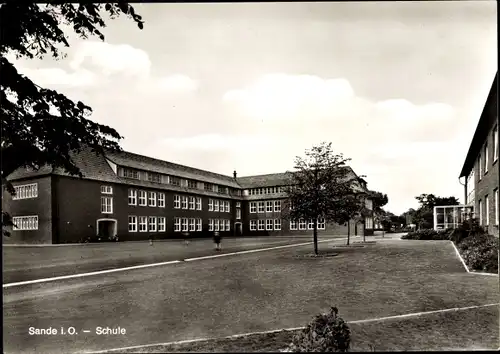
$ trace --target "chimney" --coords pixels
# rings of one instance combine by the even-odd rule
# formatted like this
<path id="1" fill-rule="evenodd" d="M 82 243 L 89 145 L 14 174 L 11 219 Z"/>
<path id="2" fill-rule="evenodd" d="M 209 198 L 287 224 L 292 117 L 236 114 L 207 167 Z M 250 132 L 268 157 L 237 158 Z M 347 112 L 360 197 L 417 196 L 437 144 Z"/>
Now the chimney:
<path id="1" fill-rule="evenodd" d="M 235 171 L 234 170 L 233 175 L 234 179 L 238 178 L 237 177 L 237 172 Z"/>

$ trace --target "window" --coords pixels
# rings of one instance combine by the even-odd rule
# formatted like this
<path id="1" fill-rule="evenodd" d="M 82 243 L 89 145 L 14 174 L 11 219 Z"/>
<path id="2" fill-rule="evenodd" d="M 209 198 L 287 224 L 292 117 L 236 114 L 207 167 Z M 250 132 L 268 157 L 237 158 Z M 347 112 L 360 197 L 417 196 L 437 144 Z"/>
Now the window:
<path id="1" fill-rule="evenodd" d="M 281 230 L 281 219 L 275 219 L 274 222 L 274 230 Z"/>
<path id="2" fill-rule="evenodd" d="M 181 218 L 177 217 L 175 217 L 174 220 L 174 232 L 180 232 L 181 230 Z"/>
<path id="3" fill-rule="evenodd" d="M 307 226 L 309 230 L 315 229 L 314 228 L 314 222 L 313 220 L 309 220 L 308 225 L 309 226 Z"/>
<path id="4" fill-rule="evenodd" d="M 219 231 L 219 221 L 220 220 L 216 219 L 214 221 L 214 229 L 215 231 Z"/>
<path id="5" fill-rule="evenodd" d="M 193 180 L 188 180 L 188 188 L 192 189 L 196 189 L 197 187 L 197 182 Z"/>
<path id="6" fill-rule="evenodd" d="M 291 222 L 290 220 L 290 230 L 297 230 L 297 222 L 296 220 L 292 220 Z"/>
<path id="7" fill-rule="evenodd" d="M 196 200 L 196 210 L 202 210 L 202 201 L 201 197 L 197 197 Z"/>
<path id="8" fill-rule="evenodd" d="M 181 196 L 181 201 L 182 209 L 188 209 L 188 197 L 186 196 Z"/>
<path id="9" fill-rule="evenodd" d="M 323 218 L 318 218 L 317 225 L 318 223 L 318 229 L 321 230 L 325 230 L 325 219 Z"/>
<path id="10" fill-rule="evenodd" d="M 123 168 L 122 171 L 122 176 L 126 178 L 139 179 L 139 174 L 137 170 L 135 170 L 128 168 Z"/>
<path id="11" fill-rule="evenodd" d="M 214 221 L 213 219 L 209 219 L 209 231 L 213 231 L 214 229 Z"/>
<path id="12" fill-rule="evenodd" d="M 489 198 L 487 194 L 485 197 L 485 212 L 486 220 L 485 225 L 489 225 Z"/>
<path id="13" fill-rule="evenodd" d="M 498 189 L 496 189 L 494 193 L 495 199 L 494 201 L 495 205 L 495 224 L 498 225 L 499 225 L 499 217 L 498 200 Z"/>
<path id="14" fill-rule="evenodd" d="M 147 232 L 147 226 L 148 218 L 145 216 L 140 216 L 139 219 L 139 232 Z"/>
<path id="15" fill-rule="evenodd" d="M 486 141 L 484 148 L 485 167 L 484 168 L 485 173 L 489 172 L 488 171 L 489 156 L 488 149 L 488 145 Z"/>
<path id="16" fill-rule="evenodd" d="M 226 191 L 226 187 L 220 186 L 218 186 L 218 193 L 221 194 L 227 194 L 225 193 Z"/>
<path id="17" fill-rule="evenodd" d="M 478 157 L 479 163 L 479 176 L 478 176 L 480 180 L 482 177 L 482 173 L 483 169 L 482 171 L 483 166 L 482 165 L 482 161 L 481 154 L 479 154 L 479 159 Z"/>
<path id="18" fill-rule="evenodd" d="M 368 229 L 373 229 L 373 218 L 371 217 L 366 217 L 365 220 L 365 228 Z"/>
<path id="19" fill-rule="evenodd" d="M 211 190 L 216 193 L 218 192 L 218 186 L 216 185 L 212 185 L 213 189 Z"/>
<path id="20" fill-rule="evenodd" d="M 259 220 L 258 221 L 258 230 L 262 230 L 260 231 L 264 230 L 265 226 L 265 220 L 261 219 Z"/>
<path id="21" fill-rule="evenodd" d="M 494 160 L 492 161 L 496 161 L 498 158 L 498 126 L 494 128 L 493 133 L 493 146 L 494 152 L 493 150 L 494 156 Z"/>
<path id="22" fill-rule="evenodd" d="M 306 221 L 302 219 L 299 219 L 299 230 L 306 230 Z"/>
<path id="23" fill-rule="evenodd" d="M 157 218 L 154 216 L 150 216 L 149 219 L 149 231 L 152 232 L 156 232 L 157 230 Z"/>
<path id="24" fill-rule="evenodd" d="M 217 212 L 219 211 L 219 200 L 214 200 L 214 211 Z"/>
<path id="25" fill-rule="evenodd" d="M 241 208 L 241 202 L 236 202 L 236 208 Z"/>
<path id="26" fill-rule="evenodd" d="M 128 231 L 131 232 L 137 232 L 137 216 L 128 216 Z"/>
<path id="27" fill-rule="evenodd" d="M 250 202 L 250 213 L 256 213 L 257 211 L 257 203 L 255 202 Z"/>
<path id="28" fill-rule="evenodd" d="M 265 205 L 263 201 L 262 202 L 258 202 L 258 212 L 260 213 L 264 213 L 265 211 Z"/>
<path id="29" fill-rule="evenodd" d="M 147 180 L 151 182 L 157 183 L 161 183 L 161 175 L 157 173 L 149 172 L 147 174 Z"/>
<path id="30" fill-rule="evenodd" d="M 189 209 L 191 210 L 195 210 L 195 197 L 189 197 Z"/>
<path id="31" fill-rule="evenodd" d="M 204 190 L 207 191 L 212 191 L 213 189 L 213 187 L 211 183 L 209 183 L 205 182 L 204 185 Z"/>
<path id="32" fill-rule="evenodd" d="M 226 219 L 225 222 L 225 231 L 230 231 L 230 220 Z"/>
<path id="33" fill-rule="evenodd" d="M 180 209 L 180 196 L 178 195 L 174 195 L 174 208 L 176 209 Z"/>
<path id="34" fill-rule="evenodd" d="M 209 211 L 213 211 L 214 210 L 213 199 L 209 199 L 208 204 L 208 209 Z"/>
<path id="35" fill-rule="evenodd" d="M 102 187 L 101 185 L 101 193 L 104 194 L 113 194 L 113 191 L 112 186 L 103 185 Z"/>
<path id="36" fill-rule="evenodd" d="M 160 207 L 164 208 L 165 206 L 165 193 L 158 193 L 158 207 Z"/>
<path id="37" fill-rule="evenodd" d="M 131 189 L 129 189 L 128 192 L 128 204 L 133 206 L 137 205 L 137 190 Z"/>
<path id="38" fill-rule="evenodd" d="M 16 186 L 14 187 L 16 194 L 12 199 L 14 200 L 25 199 L 36 198 L 38 195 L 38 187 L 37 189 L 38 184 L 37 183 L 33 183 L 33 184 L 22 185 Z"/>
<path id="39" fill-rule="evenodd" d="M 181 220 L 182 231 L 184 232 L 188 231 L 188 218 L 184 218 L 184 216 Z"/>
<path id="40" fill-rule="evenodd" d="M 482 200 L 479 200 L 479 224 L 482 225 L 482 214 L 483 210 L 482 205 Z"/>
<path id="41" fill-rule="evenodd" d="M 256 220 L 250 220 L 250 231 L 256 231 L 257 229 L 257 224 Z"/>
<path id="42" fill-rule="evenodd" d="M 152 207 L 156 207 L 156 192 L 150 192 L 149 195 L 149 206 Z"/>
<path id="43" fill-rule="evenodd" d="M 176 186 L 180 186 L 180 179 L 179 177 L 171 176 L 170 175 L 169 180 L 170 184 Z"/>
<path id="44" fill-rule="evenodd" d="M 266 230 L 271 231 L 269 230 L 273 230 L 273 219 L 266 219 Z"/>
<path id="45" fill-rule="evenodd" d="M 189 231 L 195 231 L 196 229 L 196 222 L 195 218 L 190 218 L 189 221 Z"/>
<path id="46" fill-rule="evenodd" d="M 266 204 L 266 212 L 272 212 L 273 210 L 273 202 L 271 201 L 267 201 Z"/>
<path id="47" fill-rule="evenodd" d="M 34 230 L 38 230 L 38 216 L 21 216 L 19 217 L 12 217 L 12 221 L 14 225 L 13 227 L 13 231 Z"/>
<path id="48" fill-rule="evenodd" d="M 166 218 L 164 217 L 158 217 L 158 232 L 166 232 Z"/>
<path id="49" fill-rule="evenodd" d="M 139 205 L 142 206 L 146 206 L 147 204 L 147 195 L 146 191 L 139 190 Z"/>
<path id="50" fill-rule="evenodd" d="M 104 213 L 109 214 L 113 213 L 113 198 L 111 197 L 101 197 L 101 212 Z"/>
<path id="51" fill-rule="evenodd" d="M 224 204 L 225 208 L 225 212 L 230 212 L 230 203 L 229 201 L 225 201 L 225 206 Z"/>
<path id="52" fill-rule="evenodd" d="M 239 219 L 237 220 L 241 219 L 241 209 L 236 209 L 236 219 Z"/>
<path id="53" fill-rule="evenodd" d="M 202 231 L 202 220 L 201 218 L 197 218 L 196 221 L 196 231 Z"/>
<path id="54" fill-rule="evenodd" d="M 278 201 L 274 201 L 274 212 L 281 212 L 281 201 L 277 200 Z"/>

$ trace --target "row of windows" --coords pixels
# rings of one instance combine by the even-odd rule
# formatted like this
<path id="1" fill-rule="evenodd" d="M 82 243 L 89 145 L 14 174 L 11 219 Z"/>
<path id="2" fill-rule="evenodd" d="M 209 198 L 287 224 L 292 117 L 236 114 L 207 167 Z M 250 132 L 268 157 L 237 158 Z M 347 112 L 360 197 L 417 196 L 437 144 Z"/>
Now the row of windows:
<path id="1" fill-rule="evenodd" d="M 483 151 L 483 155 L 479 154 L 478 158 L 479 170 L 479 178 L 480 180 L 483 176 L 483 166 L 484 168 L 484 173 L 485 175 L 488 171 L 489 165 L 489 153 L 488 144 L 489 136 L 488 136 L 484 145 Z M 495 162 L 498 158 L 498 127 L 494 127 L 492 135 L 493 141 L 493 161 L 491 162 Z M 484 167 L 483 165 L 483 161 L 482 157 L 484 157 Z"/>
<path id="2" fill-rule="evenodd" d="M 284 187 L 278 186 L 280 187 L 270 187 L 254 188 L 247 190 L 249 191 L 249 195 L 261 195 L 268 194 L 281 193 L 285 191 L 285 187 Z"/>
<path id="3" fill-rule="evenodd" d="M 136 206 L 137 205 L 141 206 L 160 207 L 165 208 L 165 193 L 159 192 L 147 192 L 143 190 L 128 189 L 128 204 L 132 206 Z"/>
<path id="4" fill-rule="evenodd" d="M 240 196 L 241 194 L 241 190 L 205 182 L 199 182 L 194 180 L 181 178 L 173 176 L 152 172 L 141 171 L 130 168 L 120 167 L 118 171 L 119 176 L 139 180 L 146 180 L 150 182 L 157 183 L 168 184 L 181 187 L 185 187 L 191 189 L 201 189 L 212 192 L 229 195 L 229 193 Z"/>
<path id="5" fill-rule="evenodd" d="M 279 200 L 275 200 L 273 204 L 273 201 L 268 201 L 250 202 L 250 213 L 257 213 L 274 212 L 281 212 L 281 201 Z"/>
<path id="6" fill-rule="evenodd" d="M 224 219 L 209 219 L 208 228 L 209 231 L 230 231 L 230 220 Z"/>
<path id="7" fill-rule="evenodd" d="M 488 195 L 486 195 L 484 201 L 485 218 L 483 220 L 483 202 L 480 198 L 479 203 L 479 224 L 487 226 L 490 225 L 490 199 Z M 494 198 L 495 220 L 495 225 L 499 225 L 499 221 L 498 198 L 498 190 L 497 188 L 494 192 Z"/>
<path id="8" fill-rule="evenodd" d="M 295 220 L 290 221 L 290 230 L 313 230 L 314 228 L 314 222 L 313 220 L 307 221 L 303 219 L 302 219 L 297 220 L 299 221 Z M 324 218 L 319 218 L 317 221 L 317 229 L 320 230 L 324 230 L 326 226 Z"/>
<path id="9" fill-rule="evenodd" d="M 128 232 L 135 232 L 166 232 L 166 217 L 146 216 L 135 216 L 131 215 L 133 216 L 128 216 Z"/>
<path id="10" fill-rule="evenodd" d="M 13 225 L 14 223 L 13 230 L 13 231 L 32 230 L 38 230 L 38 216 L 34 215 L 36 216 L 24 216 L 12 217 Z"/>
<path id="11" fill-rule="evenodd" d="M 281 230 L 281 219 L 260 219 L 258 220 L 250 220 L 250 231 L 262 230 L 266 230 L 270 231 L 275 230 Z"/>
<path id="12" fill-rule="evenodd" d="M 208 210 L 210 211 L 219 212 L 230 212 L 230 201 L 209 199 L 208 204 Z"/>
<path id="13" fill-rule="evenodd" d="M 16 186 L 14 187 L 16 195 L 12 198 L 13 200 L 26 199 L 34 198 L 38 197 L 38 185 L 37 183 L 34 183 L 30 184 Z"/>
<path id="14" fill-rule="evenodd" d="M 190 196 L 191 197 L 186 196 L 174 195 L 174 208 L 177 209 L 202 210 L 202 201 L 201 197 L 195 197 L 197 198 Z"/>

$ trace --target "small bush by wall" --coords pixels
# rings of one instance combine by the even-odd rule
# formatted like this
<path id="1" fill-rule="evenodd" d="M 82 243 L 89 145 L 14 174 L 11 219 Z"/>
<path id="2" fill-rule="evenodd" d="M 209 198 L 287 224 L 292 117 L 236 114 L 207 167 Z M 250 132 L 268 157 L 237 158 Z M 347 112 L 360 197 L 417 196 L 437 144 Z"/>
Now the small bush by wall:
<path id="1" fill-rule="evenodd" d="M 450 235 L 450 231 L 446 230 L 442 230 L 438 231 L 431 229 L 424 229 L 422 230 L 414 231 L 402 236 L 401 239 L 416 240 L 449 240 Z"/>
<path id="2" fill-rule="evenodd" d="M 329 313 L 317 315 L 309 325 L 293 337 L 293 340 L 287 351 L 290 352 L 348 352 L 350 344 L 350 330 L 347 324 L 342 318 L 338 316 L 338 308 L 332 307 Z"/>
<path id="3" fill-rule="evenodd" d="M 459 243 L 456 245 L 460 253 L 468 267 L 472 270 L 494 273 L 498 273 L 498 240 L 493 236 L 486 234 L 474 233 L 465 238 Z"/>

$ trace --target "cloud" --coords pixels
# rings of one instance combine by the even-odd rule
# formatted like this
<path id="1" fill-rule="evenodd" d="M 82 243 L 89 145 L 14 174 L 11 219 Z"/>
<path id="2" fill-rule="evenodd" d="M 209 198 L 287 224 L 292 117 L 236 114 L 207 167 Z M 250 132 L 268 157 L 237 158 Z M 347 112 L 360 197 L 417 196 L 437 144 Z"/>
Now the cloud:
<path id="1" fill-rule="evenodd" d="M 63 86 L 72 87 L 85 87 L 94 85 L 98 83 L 99 79 L 97 75 L 86 69 L 81 69 L 70 73 L 60 68 L 50 68 L 34 69 L 23 67 L 17 67 L 18 71 L 22 74 L 30 78 L 36 84 L 43 87 Z"/>
<path id="2" fill-rule="evenodd" d="M 219 134 L 205 134 L 188 137 L 167 138 L 162 140 L 160 143 L 183 150 L 212 150 L 210 151 L 235 150 L 239 151 L 246 150 L 251 150 L 254 152 L 257 150 L 263 150 L 267 149 L 272 145 L 272 141 L 266 137 L 257 137 L 249 135 L 238 135 L 226 136 Z"/>
<path id="3" fill-rule="evenodd" d="M 190 92 L 195 90 L 198 88 L 198 84 L 196 81 L 185 75 L 179 74 L 175 74 L 173 75 L 164 77 L 158 80 L 158 86 L 162 91 L 173 92 Z"/>

